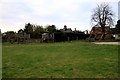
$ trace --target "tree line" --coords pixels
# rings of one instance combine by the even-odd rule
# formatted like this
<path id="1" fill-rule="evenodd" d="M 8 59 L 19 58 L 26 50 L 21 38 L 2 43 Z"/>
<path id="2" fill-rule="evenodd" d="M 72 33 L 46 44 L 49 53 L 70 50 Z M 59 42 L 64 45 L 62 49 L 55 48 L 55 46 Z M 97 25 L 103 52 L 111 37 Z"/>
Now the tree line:
<path id="1" fill-rule="evenodd" d="M 9 43 L 11 39 L 12 39 L 16 40 L 13 42 L 16 42 L 18 37 L 18 35 L 20 31 L 22 31 L 27 34 L 29 34 L 31 39 L 41 39 L 42 38 L 42 34 L 45 33 L 50 33 L 48 34 L 57 33 L 61 33 L 62 31 L 60 30 L 65 30 L 66 31 L 68 29 L 66 25 L 64 25 L 63 29 L 57 29 L 55 25 L 48 25 L 45 27 L 44 27 L 40 25 L 35 25 L 30 23 L 26 23 L 28 24 L 25 24 L 24 28 L 19 30 L 18 31 L 18 32 L 10 31 L 8 31 L 2 34 L 2 37 L 3 41 L 6 41 L 4 42 L 9 41 Z M 83 33 L 81 34 L 85 33 L 78 30 L 74 29 L 76 30 L 70 32 L 75 33 Z M 62 34 L 58 36 L 64 35 Z"/>
<path id="2" fill-rule="evenodd" d="M 40 25 L 36 25 L 28 23 L 29 24 L 25 24 L 25 27 L 23 31 L 26 33 L 31 35 L 31 38 L 36 38 L 34 39 L 41 38 L 43 33 L 51 33 L 49 34 L 56 32 L 61 32 L 59 28 L 58 30 L 55 25 L 47 25 L 44 29 L 44 27 Z M 63 28 L 65 30 L 67 30 L 67 26 L 65 24 Z M 76 31 L 72 31 L 75 32 L 82 32 L 78 30 L 74 30 Z"/>

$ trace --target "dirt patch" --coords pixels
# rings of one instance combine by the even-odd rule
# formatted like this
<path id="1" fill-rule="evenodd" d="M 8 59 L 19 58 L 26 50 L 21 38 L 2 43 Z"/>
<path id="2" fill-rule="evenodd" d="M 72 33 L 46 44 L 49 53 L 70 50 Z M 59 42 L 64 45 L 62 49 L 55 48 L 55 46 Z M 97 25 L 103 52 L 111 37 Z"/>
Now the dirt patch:
<path id="1" fill-rule="evenodd" d="M 98 44 L 104 44 L 115 45 L 120 45 L 120 42 L 93 42 L 91 43 Z"/>

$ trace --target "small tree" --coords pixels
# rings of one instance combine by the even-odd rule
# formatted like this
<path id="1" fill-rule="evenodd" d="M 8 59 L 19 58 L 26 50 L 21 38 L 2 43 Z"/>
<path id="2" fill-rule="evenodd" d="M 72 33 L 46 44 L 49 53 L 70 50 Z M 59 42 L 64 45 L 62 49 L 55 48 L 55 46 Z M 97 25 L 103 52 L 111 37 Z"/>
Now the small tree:
<path id="1" fill-rule="evenodd" d="M 112 27 L 110 26 L 114 25 L 113 22 L 113 18 L 114 14 L 113 16 L 113 11 L 112 11 L 110 6 L 108 5 L 110 4 L 103 3 L 99 5 L 94 9 L 91 20 L 93 23 L 96 23 L 94 24 L 102 28 L 102 39 L 104 39 L 105 35 L 105 27 L 107 26 Z"/>
<path id="2" fill-rule="evenodd" d="M 56 26 L 54 25 L 48 25 L 46 28 L 46 30 L 50 33 L 52 33 L 56 31 Z"/>
<path id="3" fill-rule="evenodd" d="M 68 26 L 64 25 L 64 29 L 66 32 L 67 28 L 67 27 Z"/>
<path id="4" fill-rule="evenodd" d="M 33 25 L 29 23 L 27 24 L 25 24 L 25 29 L 23 30 L 27 33 L 32 34 L 33 32 Z"/>
<path id="5" fill-rule="evenodd" d="M 13 31 L 7 31 L 6 33 L 5 31 L 7 41 L 10 41 L 8 42 L 13 43 L 15 40 L 16 42 L 17 37 L 15 32 Z"/>
<path id="6" fill-rule="evenodd" d="M 35 27 L 33 34 L 34 34 L 34 38 L 41 38 L 42 33 L 44 33 L 45 32 L 43 27 L 38 25 L 38 26 Z"/>

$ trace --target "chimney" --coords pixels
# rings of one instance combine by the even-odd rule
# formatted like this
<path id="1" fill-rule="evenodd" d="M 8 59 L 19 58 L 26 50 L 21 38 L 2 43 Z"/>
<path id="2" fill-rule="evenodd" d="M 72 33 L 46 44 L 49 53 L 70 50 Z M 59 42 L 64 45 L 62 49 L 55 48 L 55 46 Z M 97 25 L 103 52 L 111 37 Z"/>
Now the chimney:
<path id="1" fill-rule="evenodd" d="M 75 33 L 77 31 L 75 27 Z"/>

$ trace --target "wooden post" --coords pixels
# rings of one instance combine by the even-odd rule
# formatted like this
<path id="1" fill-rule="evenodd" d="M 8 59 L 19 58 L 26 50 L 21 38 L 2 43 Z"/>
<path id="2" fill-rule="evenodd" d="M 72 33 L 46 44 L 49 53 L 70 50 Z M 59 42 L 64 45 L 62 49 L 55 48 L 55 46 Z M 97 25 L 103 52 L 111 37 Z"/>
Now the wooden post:
<path id="1" fill-rule="evenodd" d="M 54 41 L 55 37 L 54 39 L 55 36 L 53 32 L 53 34 L 53 43 L 55 40 Z"/>
<path id="2" fill-rule="evenodd" d="M 68 38 L 68 41 L 70 41 L 70 37 L 66 37 Z"/>
<path id="3" fill-rule="evenodd" d="M 78 40 L 78 36 L 77 35 L 76 40 Z"/>

